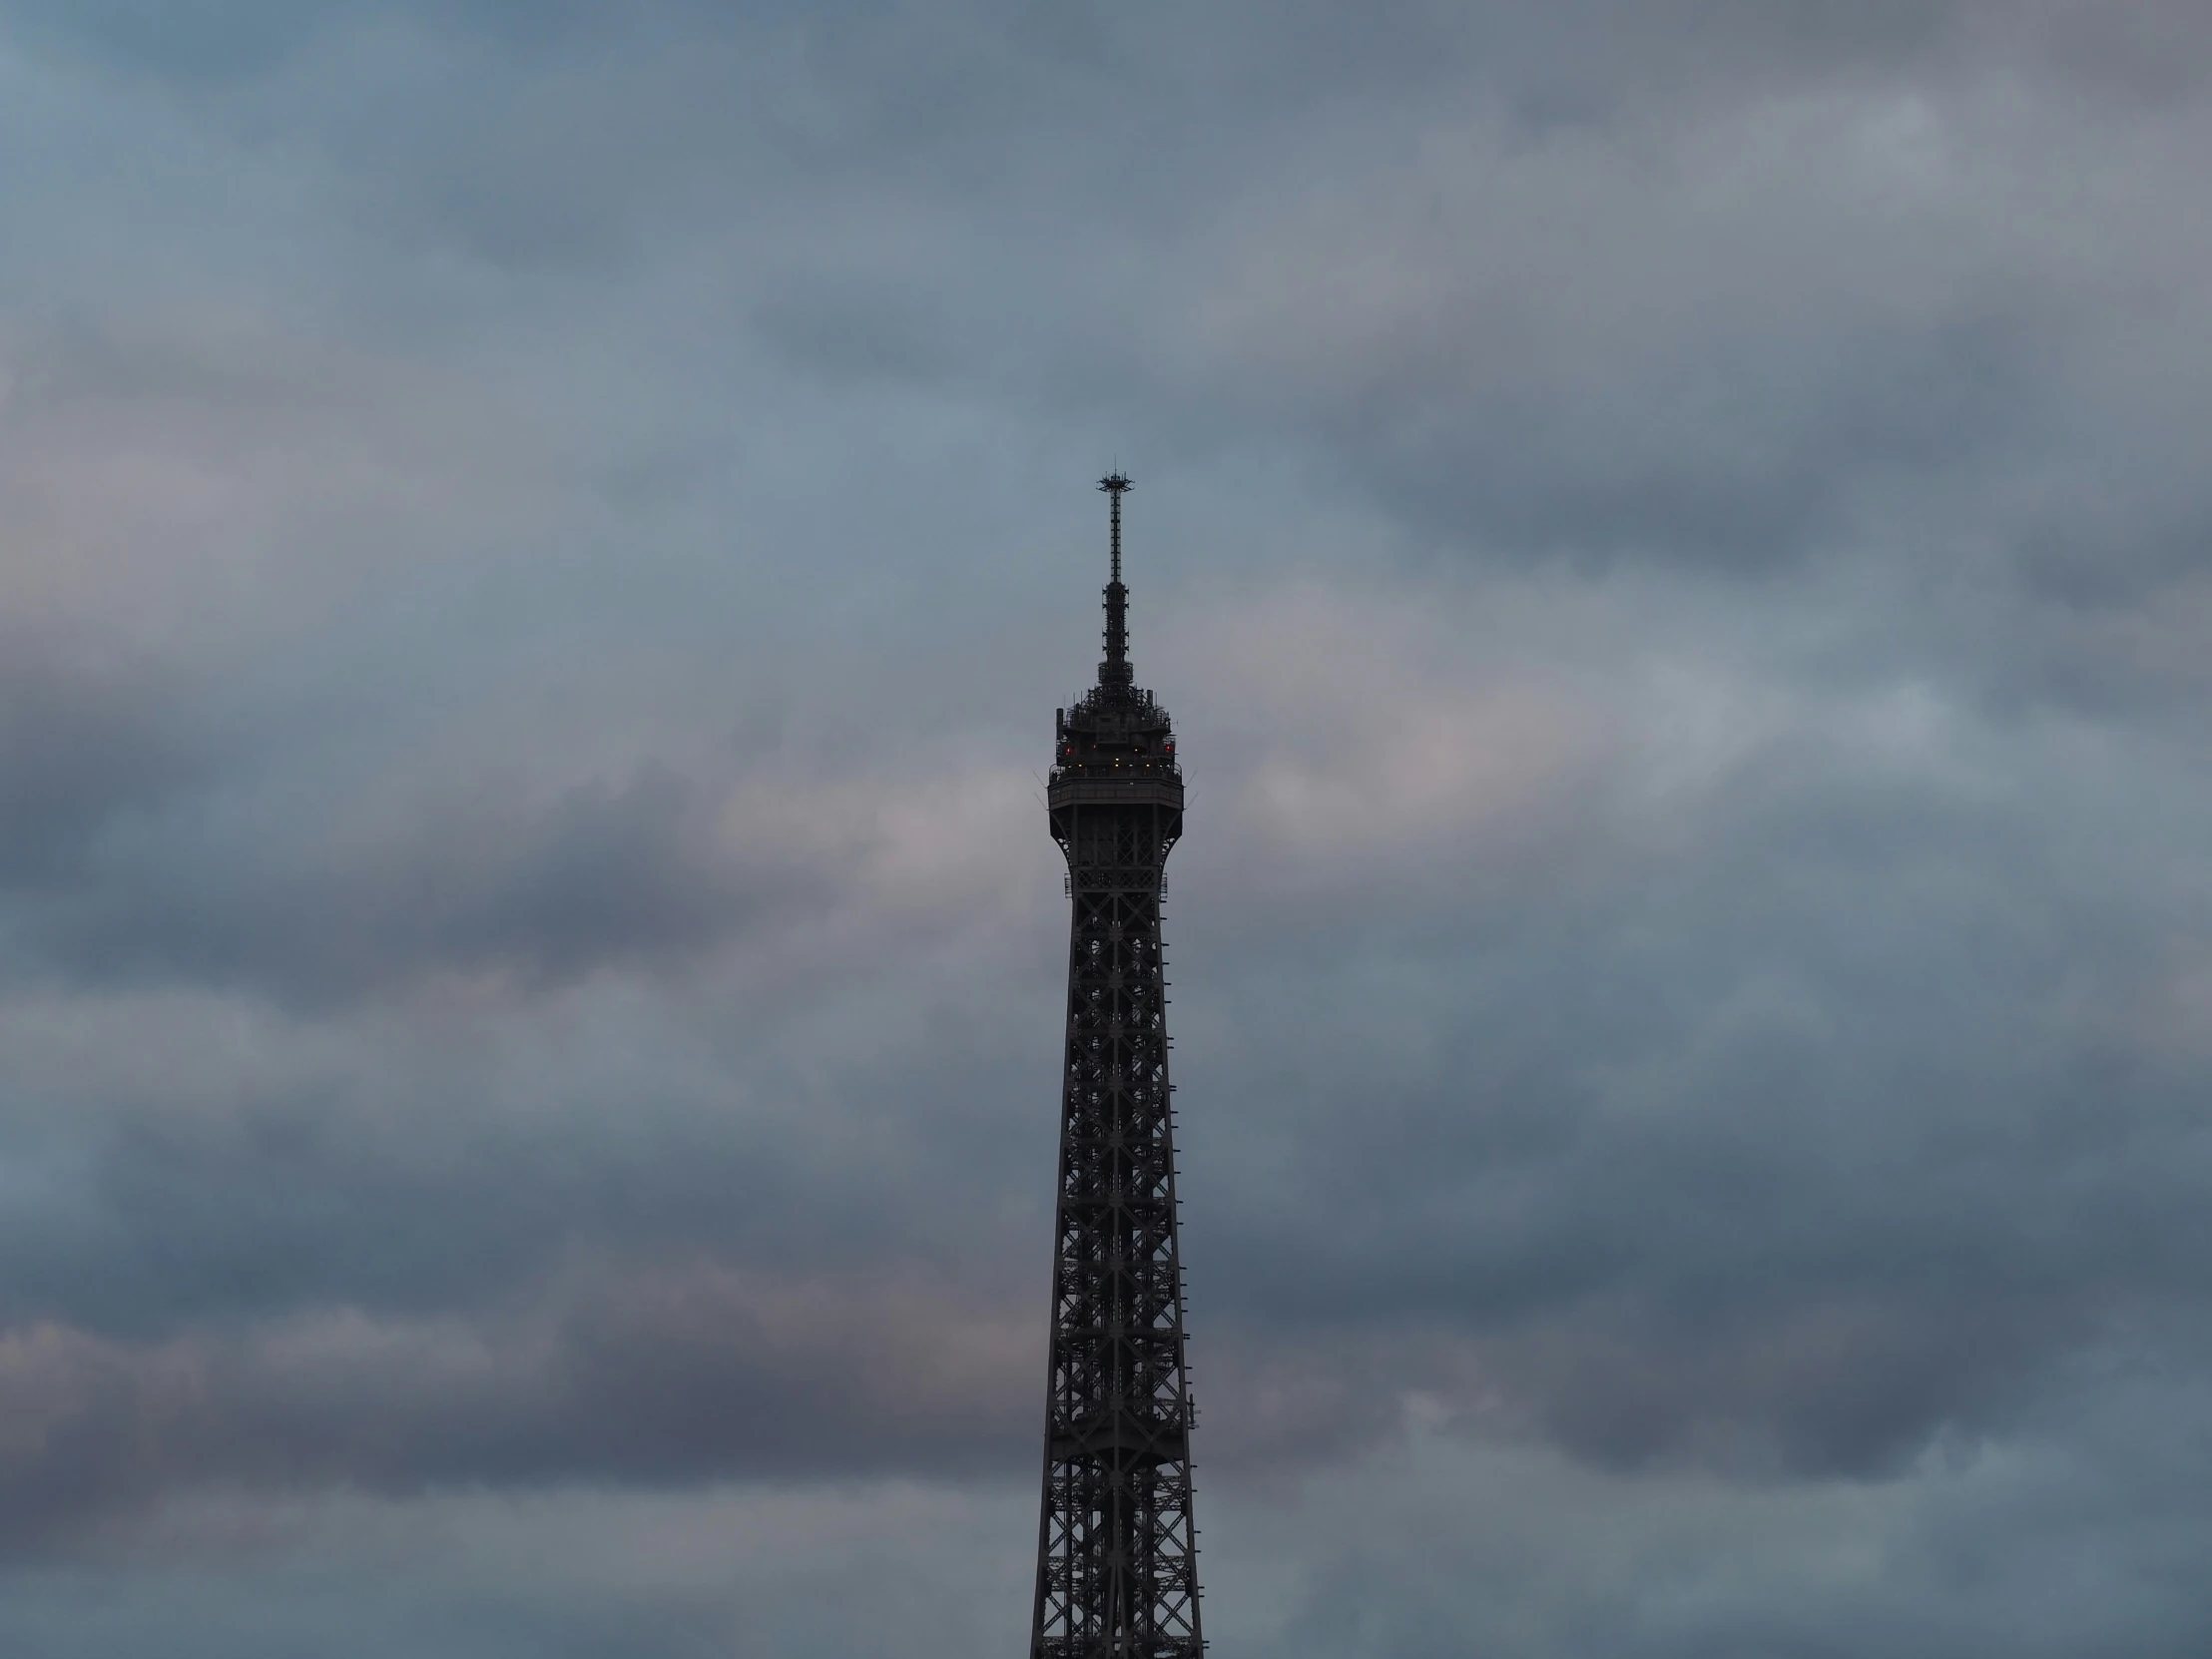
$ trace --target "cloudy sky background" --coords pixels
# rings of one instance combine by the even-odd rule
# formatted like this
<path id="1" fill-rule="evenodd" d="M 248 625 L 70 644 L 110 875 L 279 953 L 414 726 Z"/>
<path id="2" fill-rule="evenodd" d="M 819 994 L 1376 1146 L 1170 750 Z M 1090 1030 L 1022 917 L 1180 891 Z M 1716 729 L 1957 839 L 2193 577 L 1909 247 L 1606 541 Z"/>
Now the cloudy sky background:
<path id="1" fill-rule="evenodd" d="M 552 0 L 4 0 L 0 41 L 0 1650 L 68 1659 L 960 1657 L 1021 1650 L 1029 1603 L 1064 901 L 1039 800 L 1051 720 L 1095 662 L 1104 467 L 1127 467 L 1138 674 L 1177 712 L 1193 793 L 1170 903 L 1209 1633 L 1218 1659 L 2199 1655 L 2212 1628 L 2212 11 L 2176 0 L 1554 0 L 1538 5 L 565 4 Z"/>

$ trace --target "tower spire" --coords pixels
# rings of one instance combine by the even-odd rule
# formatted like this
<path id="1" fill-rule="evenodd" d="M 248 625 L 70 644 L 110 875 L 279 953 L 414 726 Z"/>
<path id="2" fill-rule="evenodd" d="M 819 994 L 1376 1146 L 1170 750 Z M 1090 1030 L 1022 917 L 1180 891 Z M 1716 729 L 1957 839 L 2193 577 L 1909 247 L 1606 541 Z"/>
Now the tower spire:
<path id="1" fill-rule="evenodd" d="M 1110 497 L 1110 580 L 1104 594 L 1106 616 L 1105 659 L 1100 668 L 1100 686 L 1128 686 L 1133 678 L 1127 656 L 1127 590 L 1122 580 L 1121 539 L 1122 496 L 1133 486 L 1132 480 L 1117 469 L 1099 481 L 1098 488 Z"/>

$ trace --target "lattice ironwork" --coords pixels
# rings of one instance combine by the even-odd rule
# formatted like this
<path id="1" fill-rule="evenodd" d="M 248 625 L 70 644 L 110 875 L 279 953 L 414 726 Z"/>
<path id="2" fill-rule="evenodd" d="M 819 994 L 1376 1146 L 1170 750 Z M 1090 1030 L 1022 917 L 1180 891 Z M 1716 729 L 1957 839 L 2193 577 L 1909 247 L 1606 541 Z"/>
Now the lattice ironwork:
<path id="1" fill-rule="evenodd" d="M 1168 712 L 1131 684 L 1120 541 L 1122 497 L 1131 482 L 1117 472 L 1100 483 L 1111 499 L 1112 569 L 1105 595 L 1106 652 L 1095 687 L 1056 716 L 1056 756 L 1047 792 L 1051 832 L 1067 857 L 1072 905 L 1046 1429 L 1031 1659 L 1196 1659 L 1203 1653 L 1190 1454 L 1192 1424 L 1180 1263 L 1161 919 L 1166 855 L 1182 833 L 1183 786 Z"/>

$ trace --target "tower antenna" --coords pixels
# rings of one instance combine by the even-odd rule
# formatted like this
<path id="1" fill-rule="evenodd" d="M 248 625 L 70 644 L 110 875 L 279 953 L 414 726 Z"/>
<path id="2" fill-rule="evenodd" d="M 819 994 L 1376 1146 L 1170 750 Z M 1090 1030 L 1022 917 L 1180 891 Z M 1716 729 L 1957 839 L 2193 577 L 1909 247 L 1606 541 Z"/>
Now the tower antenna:
<path id="1" fill-rule="evenodd" d="M 1099 481 L 1098 488 L 1110 497 L 1110 581 L 1105 591 L 1106 626 L 1105 637 L 1106 660 L 1101 677 L 1101 684 L 1127 683 L 1129 676 L 1127 665 L 1127 628 L 1126 611 L 1127 593 L 1122 574 L 1121 541 L 1122 496 L 1133 487 L 1133 481 L 1117 469 Z"/>

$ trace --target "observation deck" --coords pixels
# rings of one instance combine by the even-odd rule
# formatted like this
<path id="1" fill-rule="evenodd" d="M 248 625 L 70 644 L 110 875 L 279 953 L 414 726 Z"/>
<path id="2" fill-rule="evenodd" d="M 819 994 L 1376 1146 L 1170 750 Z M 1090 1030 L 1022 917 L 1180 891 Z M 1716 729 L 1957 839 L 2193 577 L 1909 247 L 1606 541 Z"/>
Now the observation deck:
<path id="1" fill-rule="evenodd" d="M 1147 692 L 1127 687 L 1099 686 L 1070 706 L 1056 711 L 1055 759 L 1048 780 L 1048 803 L 1053 810 L 1076 805 L 1155 805 L 1182 808 L 1183 782 L 1170 715 Z"/>

